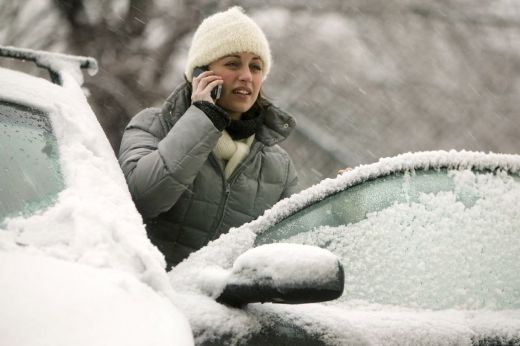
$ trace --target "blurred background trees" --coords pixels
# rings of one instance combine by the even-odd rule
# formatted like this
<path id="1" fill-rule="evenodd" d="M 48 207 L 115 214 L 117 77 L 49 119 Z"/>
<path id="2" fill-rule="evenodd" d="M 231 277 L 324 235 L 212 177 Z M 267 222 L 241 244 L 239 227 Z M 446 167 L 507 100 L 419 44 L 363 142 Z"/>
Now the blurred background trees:
<path id="1" fill-rule="evenodd" d="M 380 157 L 417 150 L 460 149 L 520 153 L 520 3 L 510 0 L 394 0 L 329 0 L 315 1 L 279 0 L 275 1 L 143 0 L 31 0 L 25 1 L 3 0 L 0 4 L 0 44 L 92 56 L 98 59 L 101 72 L 85 81 L 91 94 L 90 101 L 116 153 L 124 126 L 142 108 L 159 105 L 182 79 L 184 61 L 193 32 L 204 17 L 233 5 L 243 6 L 265 31 L 271 44 L 275 64 L 265 86 L 266 92 L 273 102 L 295 116 L 298 126 L 296 133 L 283 145 L 292 154 L 304 187 L 336 174 L 337 169 L 375 161 Z"/>

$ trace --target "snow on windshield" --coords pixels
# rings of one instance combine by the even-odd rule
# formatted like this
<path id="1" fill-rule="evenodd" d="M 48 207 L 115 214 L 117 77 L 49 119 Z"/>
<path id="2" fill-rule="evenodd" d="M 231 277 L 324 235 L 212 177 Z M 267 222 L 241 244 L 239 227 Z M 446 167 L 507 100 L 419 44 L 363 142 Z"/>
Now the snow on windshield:
<path id="1" fill-rule="evenodd" d="M 345 292 L 341 299 L 433 309 L 520 309 L 520 276 L 520 261 L 520 185 L 519 181 L 503 172 L 479 174 L 466 170 L 450 172 L 455 182 L 455 191 L 446 191 L 435 194 L 421 194 L 418 202 L 397 203 L 386 209 L 367 215 L 366 219 L 354 224 L 335 227 L 323 226 L 292 237 L 284 241 L 321 246 L 340 256 L 345 268 Z M 467 208 L 460 200 L 457 191 L 469 192 L 477 198 L 473 205 Z"/>
<path id="2" fill-rule="evenodd" d="M 49 114 L 54 133 L 58 140 L 60 164 L 66 188 L 60 193 L 54 206 L 28 217 L 18 217 L 9 219 L 0 225 L 0 249 L 16 248 L 15 244 L 59 258 L 99 267 L 120 269 L 132 273 L 145 282 L 157 289 L 169 290 L 168 280 L 164 271 L 164 259 L 157 249 L 148 241 L 142 220 L 133 204 L 117 160 L 103 131 L 75 79 L 63 70 L 63 88 L 43 79 L 34 77 L 15 71 L 0 69 L 1 76 L 0 93 L 2 99 L 37 108 Z"/>
<path id="3" fill-rule="evenodd" d="M 503 169 L 511 173 L 520 173 L 520 155 L 459 151 L 452 150 L 450 151 L 439 151 L 408 153 L 402 154 L 394 157 L 382 158 L 376 163 L 358 166 L 354 170 L 339 176 L 334 179 L 325 179 L 319 183 L 299 193 L 279 202 L 257 219 L 242 227 L 261 233 L 290 215 L 306 206 L 322 199 L 329 195 L 370 179 L 400 171 L 409 171 L 445 168 L 487 170 Z"/>

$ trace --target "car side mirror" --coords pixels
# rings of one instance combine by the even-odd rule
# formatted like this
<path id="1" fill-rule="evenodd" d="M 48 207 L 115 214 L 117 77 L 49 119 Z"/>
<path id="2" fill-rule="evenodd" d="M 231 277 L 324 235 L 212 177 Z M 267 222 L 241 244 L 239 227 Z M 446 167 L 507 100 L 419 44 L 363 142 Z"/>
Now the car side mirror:
<path id="1" fill-rule="evenodd" d="M 269 302 L 289 304 L 311 303 L 332 300 L 341 296 L 344 288 L 344 269 L 337 256 L 326 250 L 315 246 L 281 243 L 263 245 L 249 250 L 238 257 L 234 263 L 231 274 L 221 295 L 217 298 L 218 302 L 236 307 L 255 302 Z"/>

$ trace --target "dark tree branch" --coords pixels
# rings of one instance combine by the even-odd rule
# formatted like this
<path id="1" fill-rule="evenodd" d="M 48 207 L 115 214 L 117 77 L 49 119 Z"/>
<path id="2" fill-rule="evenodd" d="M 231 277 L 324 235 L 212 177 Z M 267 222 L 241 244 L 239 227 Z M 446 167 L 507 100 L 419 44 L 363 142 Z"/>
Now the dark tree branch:
<path id="1" fill-rule="evenodd" d="M 151 10 L 151 5 L 154 2 L 143 0 L 131 0 L 130 3 L 129 9 L 125 18 L 124 23 L 125 30 L 127 34 L 134 37 L 142 35 L 146 27 L 149 20 L 149 14 Z"/>
<path id="2" fill-rule="evenodd" d="M 67 20 L 73 28 L 84 26 L 88 24 L 86 18 L 85 10 L 84 5 L 82 0 L 53 0 L 58 9 Z"/>

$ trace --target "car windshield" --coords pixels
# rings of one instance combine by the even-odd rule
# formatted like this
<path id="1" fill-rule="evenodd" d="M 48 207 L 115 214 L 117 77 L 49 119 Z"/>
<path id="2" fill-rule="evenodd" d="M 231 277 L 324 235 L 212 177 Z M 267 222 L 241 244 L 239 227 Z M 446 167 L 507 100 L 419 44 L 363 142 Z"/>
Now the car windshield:
<path id="1" fill-rule="evenodd" d="M 520 260 L 520 178 L 502 171 L 486 172 L 441 169 L 392 174 L 354 186 L 299 211 L 259 235 L 256 240 L 256 245 L 274 242 L 289 242 L 315 245 L 328 249 L 340 257 L 345 269 L 345 290 L 341 300 L 437 309 L 459 308 L 468 309 L 507 309 L 520 307 Z"/>
<path id="2" fill-rule="evenodd" d="M 0 185 L 0 222 L 8 216 L 14 216 L 20 214 L 30 214 L 37 210 L 44 208 L 53 203 L 59 191 L 63 189 L 63 179 L 59 168 L 56 139 L 52 131 L 48 115 L 36 109 L 26 107 L 12 103 L 0 101 L 0 170 L 1 174 Z"/>

